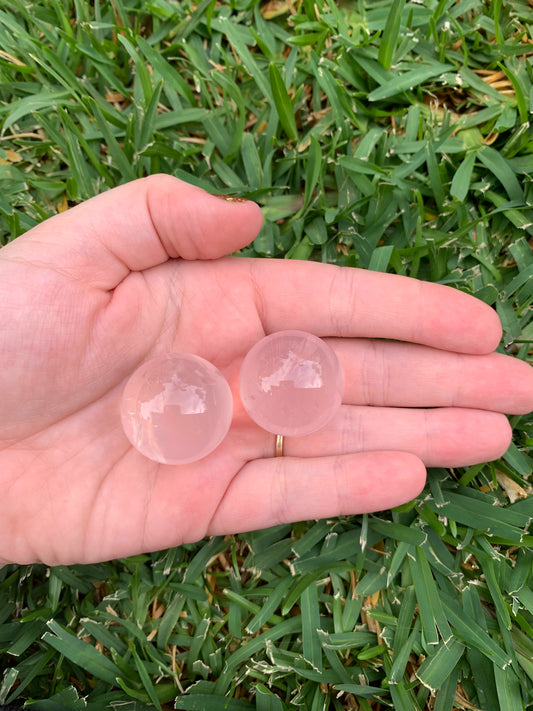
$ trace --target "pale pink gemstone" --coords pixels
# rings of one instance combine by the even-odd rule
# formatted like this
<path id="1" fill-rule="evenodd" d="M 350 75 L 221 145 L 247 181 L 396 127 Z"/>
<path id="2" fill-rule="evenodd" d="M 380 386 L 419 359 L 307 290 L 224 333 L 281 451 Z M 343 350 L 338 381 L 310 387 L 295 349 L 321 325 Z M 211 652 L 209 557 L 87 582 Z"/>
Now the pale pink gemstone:
<path id="1" fill-rule="evenodd" d="M 218 369 L 206 360 L 191 354 L 176 353 L 155 358 L 145 363 L 137 369 L 126 384 L 121 403 L 121 420 L 126 435 L 135 448 L 151 460 L 166 464 L 186 464 L 200 459 L 211 453 L 222 442 L 228 431 L 233 417 L 233 402 L 230 387 Z"/>
<path id="2" fill-rule="evenodd" d="M 341 404 L 344 390 L 344 378 L 342 368 L 332 348 L 319 338 L 309 333 L 298 331 L 281 331 L 267 336 L 253 346 L 242 363 L 240 375 L 240 393 L 243 404 L 250 417 L 264 429 L 272 433 L 290 436 L 299 436 L 309 434 L 321 428 L 334 416 Z"/>

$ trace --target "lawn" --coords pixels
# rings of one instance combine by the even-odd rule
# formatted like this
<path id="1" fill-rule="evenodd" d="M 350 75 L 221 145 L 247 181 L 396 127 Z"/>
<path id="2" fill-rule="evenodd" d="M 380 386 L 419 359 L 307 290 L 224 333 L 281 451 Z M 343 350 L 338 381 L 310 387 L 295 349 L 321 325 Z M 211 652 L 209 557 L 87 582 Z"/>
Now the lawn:
<path id="1" fill-rule="evenodd" d="M 416 0 L 274 0 L 192 1 L 154 0 L 3 0 L 0 6 L 0 245 L 47 217 L 119 183 L 157 172 L 169 173 L 218 193 L 251 198 L 261 204 L 266 222 L 261 233 L 244 254 L 261 258 L 309 259 L 400 274 L 452 285 L 494 306 L 505 328 L 501 351 L 528 360 L 533 336 L 533 138 L 529 122 L 533 104 L 533 6 L 525 0 Z M 97 565 L 49 568 L 6 566 L 0 572 L 0 702 L 55 711 L 177 709 L 216 711 L 282 711 L 297 706 L 304 710 L 515 711 L 533 708 L 532 470 L 533 416 L 511 417 L 515 440 L 503 460 L 462 469 L 429 471 L 427 487 L 418 499 L 392 512 L 283 526 Z"/>

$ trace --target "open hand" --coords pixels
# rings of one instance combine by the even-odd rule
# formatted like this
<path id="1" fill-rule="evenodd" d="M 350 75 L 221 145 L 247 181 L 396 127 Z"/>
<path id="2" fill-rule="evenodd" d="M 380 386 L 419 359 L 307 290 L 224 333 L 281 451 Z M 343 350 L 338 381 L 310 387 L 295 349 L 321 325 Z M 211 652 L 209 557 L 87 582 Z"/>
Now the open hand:
<path id="1" fill-rule="evenodd" d="M 494 310 L 457 290 L 402 277 L 309 262 L 223 257 L 249 243 L 261 228 L 261 212 L 254 203 L 219 199 L 169 176 L 153 176 L 114 189 L 47 221 L 0 250 L 0 299 L 2 306 L 0 346 L 0 562 L 85 563 L 162 549 L 211 535 L 251 530 L 284 522 L 382 510 L 417 496 L 425 481 L 425 466 L 463 466 L 500 457 L 509 445 L 511 434 L 505 413 L 523 413 L 533 409 L 533 372 L 525 363 L 492 352 L 500 342 L 501 328 Z M 226 439 L 213 454 L 191 465 L 167 466 L 146 459 L 130 445 L 121 428 L 119 405 L 124 383 L 141 363 L 156 355 L 176 351 L 194 352 L 215 364 L 230 382 L 235 403 L 234 421 Z M 274 436 L 258 428 L 245 414 L 238 396 L 238 371 L 245 353 L 265 334 L 284 329 L 303 329 L 326 339 L 337 352 L 345 372 L 346 390 L 342 410 L 325 429 L 306 437 L 285 439 L 285 457 L 275 458 Z"/>

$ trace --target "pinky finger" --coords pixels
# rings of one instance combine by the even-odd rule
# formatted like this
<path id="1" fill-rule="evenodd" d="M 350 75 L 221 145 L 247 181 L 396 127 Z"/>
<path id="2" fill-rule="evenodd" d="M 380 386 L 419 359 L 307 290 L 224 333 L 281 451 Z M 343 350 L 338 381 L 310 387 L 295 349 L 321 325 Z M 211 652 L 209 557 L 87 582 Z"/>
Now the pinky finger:
<path id="1" fill-rule="evenodd" d="M 312 459 L 289 457 L 255 460 L 245 465 L 231 482 L 211 522 L 208 533 L 214 535 L 244 532 L 290 522 L 372 512 L 391 508 L 406 502 L 418 495 L 424 486 L 426 475 L 424 463 L 411 453 L 381 451 L 360 453 Z"/>

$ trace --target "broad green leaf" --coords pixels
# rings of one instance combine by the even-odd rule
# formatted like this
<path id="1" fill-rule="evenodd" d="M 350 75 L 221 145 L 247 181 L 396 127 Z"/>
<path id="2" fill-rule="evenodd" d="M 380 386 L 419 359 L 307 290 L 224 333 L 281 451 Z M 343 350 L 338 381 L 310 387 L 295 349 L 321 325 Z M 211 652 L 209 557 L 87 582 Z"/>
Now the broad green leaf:
<path id="1" fill-rule="evenodd" d="M 54 620 L 50 620 L 47 625 L 50 631 L 43 634 L 42 641 L 55 649 L 80 668 L 111 685 L 116 683 L 117 678 L 121 676 L 121 671 L 111 660 L 100 652 L 88 642 L 82 641 L 66 630 Z"/>
<path id="2" fill-rule="evenodd" d="M 455 636 L 464 643 L 477 649 L 502 669 L 506 669 L 510 664 L 511 660 L 509 656 L 491 637 L 483 628 L 471 619 L 466 619 L 463 612 L 459 610 L 458 606 L 448 601 L 443 602 L 446 615 L 454 630 Z"/>
<path id="3" fill-rule="evenodd" d="M 205 643 L 211 622 L 209 618 L 205 617 L 199 621 L 196 627 L 194 635 L 192 636 L 187 654 L 187 663 L 188 671 L 191 676 L 194 676 L 194 665 L 201 657 L 201 651 Z"/>
<path id="4" fill-rule="evenodd" d="M 436 150 L 434 141 L 431 138 L 426 144 L 426 162 L 428 171 L 429 183 L 432 193 L 439 211 L 443 211 L 446 198 L 445 188 L 442 182 L 444 182 L 439 169 L 439 163 L 437 159 Z"/>
<path id="5" fill-rule="evenodd" d="M 531 518 L 523 514 L 513 512 L 511 508 L 498 507 L 487 497 L 479 498 L 473 495 L 473 491 L 467 490 L 469 494 L 446 491 L 446 499 L 439 507 L 439 513 L 467 526 L 483 531 L 490 535 L 519 542 L 524 534 L 524 528 L 529 525 Z"/>
<path id="6" fill-rule="evenodd" d="M 229 698 L 225 696 L 216 696 L 200 694 L 181 695 L 175 699 L 174 708 L 184 711 L 256 711 L 256 705 L 243 700 Z"/>
<path id="7" fill-rule="evenodd" d="M 462 656 L 464 649 L 464 645 L 456 639 L 452 638 L 446 643 L 441 643 L 434 653 L 427 657 L 419 668 L 417 669 L 416 674 L 421 683 L 433 692 L 439 689 L 443 685 L 453 672 Z"/>
<path id="8" fill-rule="evenodd" d="M 18 681 L 19 671 L 15 668 L 11 667 L 5 669 L 3 675 L 2 681 L 0 685 L 0 703 L 4 704 L 9 695 L 10 692 L 14 685 Z"/>
<path id="9" fill-rule="evenodd" d="M 385 245 L 387 246 L 378 247 L 373 250 L 368 266 L 368 270 L 379 272 L 386 272 L 388 268 L 392 254 L 394 250 L 394 245 Z M 411 529 L 406 529 L 412 533 L 408 534 L 411 539 L 409 542 L 416 542 L 420 543 L 424 536 L 420 536 L 416 535 L 415 531 Z M 417 533 L 421 533 L 419 530 Z"/>
<path id="10" fill-rule="evenodd" d="M 508 195 L 510 200 L 522 202 L 524 198 L 523 192 L 516 176 L 510 165 L 500 153 L 490 146 L 483 146 L 477 153 L 477 157 L 494 176 L 504 187 Z"/>
<path id="11" fill-rule="evenodd" d="M 254 56 L 247 47 L 247 44 L 241 31 L 242 27 L 226 20 L 214 19 L 211 24 L 212 28 L 220 32 L 225 35 L 235 50 L 248 74 L 252 77 L 262 92 L 267 101 L 272 102 L 273 98 L 268 79 L 266 79 L 265 74 L 258 65 Z M 247 29 L 246 31 L 249 35 L 249 43 L 251 46 L 254 42 L 252 35 Z"/>
<path id="12" fill-rule="evenodd" d="M 183 583 L 191 583 L 201 577 L 205 570 L 207 563 L 214 557 L 224 550 L 226 544 L 222 538 L 218 537 L 213 537 L 203 544 L 188 563 L 183 578 Z"/>
<path id="13" fill-rule="evenodd" d="M 291 617 L 281 622 L 274 627 L 251 639 L 248 643 L 231 654 L 227 661 L 227 669 L 230 670 L 238 668 L 242 662 L 249 658 L 258 651 L 263 648 L 267 640 L 273 641 L 293 632 L 297 630 L 301 630 L 301 619 L 298 617 Z"/>
<path id="14" fill-rule="evenodd" d="M 6 117 L 2 124 L 2 130 L 4 133 L 23 118 L 34 112 L 45 110 L 53 111 L 55 106 L 67 105 L 71 99 L 70 92 L 62 90 L 58 91 L 52 91 L 43 90 L 38 94 L 34 94 L 15 101 L 1 113 L 6 113 Z"/>
<path id="15" fill-rule="evenodd" d="M 452 633 L 443 609 L 440 595 L 429 564 L 423 551 L 420 547 L 415 547 L 415 558 L 409 558 L 410 566 L 426 644 L 430 647 L 437 645 L 441 639 L 447 644 L 452 637 Z"/>
<path id="16" fill-rule="evenodd" d="M 288 138 L 292 140 L 296 140 L 298 136 L 298 132 L 293 107 L 282 77 L 280 72 L 274 63 L 270 63 L 269 68 L 269 78 L 272 95 L 281 124 Z"/>
<path id="17" fill-rule="evenodd" d="M 287 707 L 282 702 L 275 693 L 271 691 L 263 684 L 256 684 L 255 689 L 256 711 L 287 711 Z"/>
<path id="18" fill-rule="evenodd" d="M 256 141 L 253 135 L 248 132 L 244 132 L 241 141 L 241 154 L 245 170 L 248 187 L 252 190 L 260 187 L 263 183 L 263 168 Z"/>
<path id="19" fill-rule="evenodd" d="M 486 82 L 468 66 L 463 65 L 459 71 L 458 74 L 461 80 L 461 85 L 470 87 L 476 91 L 482 97 L 488 96 L 491 101 L 486 103 L 497 103 L 497 112 L 501 114 L 501 104 L 503 103 L 504 99 L 502 94 L 488 82 Z"/>
<path id="20" fill-rule="evenodd" d="M 156 131 L 156 120 L 163 83 L 161 82 L 153 89 L 152 94 L 143 111 L 142 116 L 138 140 L 136 147 L 137 152 L 141 153 L 146 148 L 150 141 L 154 141 L 154 135 Z"/>
<path id="21" fill-rule="evenodd" d="M 305 185 L 304 192 L 304 210 L 308 207 L 316 190 L 320 188 L 319 178 L 325 166 L 319 142 L 315 136 L 311 133 L 309 149 L 307 153 Z"/>
<path id="22" fill-rule="evenodd" d="M 455 668 L 444 681 L 436 692 L 435 702 L 432 711 L 453 711 L 455 705 L 455 701 L 458 689 L 458 684 L 460 676 L 459 670 L 461 665 L 458 663 Z"/>
<path id="23" fill-rule="evenodd" d="M 69 686 L 56 693 L 52 694 L 49 698 L 39 701 L 39 705 L 42 711 L 83 711 L 88 708 L 85 698 L 79 696 L 78 692 L 74 686 Z"/>
<path id="24" fill-rule="evenodd" d="M 80 624 L 87 634 L 91 636 L 107 650 L 112 650 L 122 655 L 127 652 L 127 646 L 121 636 L 107 624 L 96 619 L 86 618 L 81 618 Z"/>
<path id="25" fill-rule="evenodd" d="M 500 711 L 525 711 L 525 706 L 521 691 L 521 687 L 520 682 L 513 670 L 509 669 L 502 670 L 499 666 L 495 665 L 494 670 L 499 707 Z"/>
<path id="26" fill-rule="evenodd" d="M 449 64 L 432 63 L 434 64 L 419 67 L 415 69 L 407 71 L 399 77 L 392 78 L 386 83 L 372 91 L 367 97 L 369 101 L 382 101 L 390 98 L 406 90 L 413 90 L 428 80 L 435 77 L 440 76 L 454 67 Z"/>
<path id="27" fill-rule="evenodd" d="M 325 648 L 339 651 L 353 649 L 358 649 L 366 646 L 375 643 L 376 637 L 375 633 L 367 631 L 366 629 L 362 629 L 341 633 L 328 633 L 321 629 L 319 635 L 324 650 Z"/>
<path id="28" fill-rule="evenodd" d="M 116 37 L 123 46 L 133 61 L 135 66 L 136 74 L 139 78 L 144 100 L 144 106 L 147 107 L 151 102 L 153 91 L 152 81 L 146 63 L 137 50 L 136 46 L 122 33 Z"/>
<path id="29" fill-rule="evenodd" d="M 531 81 L 520 65 L 515 64 L 513 68 L 500 64 L 501 69 L 512 84 L 515 92 L 517 108 L 519 113 L 520 119 L 522 125 L 527 124 L 529 120 L 528 99 L 531 92 Z M 510 128 L 515 125 L 513 123 L 508 126 Z"/>
<path id="30" fill-rule="evenodd" d="M 533 263 L 524 269 L 513 279 L 508 283 L 503 292 L 504 298 L 509 299 L 519 290 L 524 291 L 524 296 L 528 299 L 532 296 L 533 282 Z M 525 285 L 526 289 L 522 289 Z"/>
<path id="31" fill-rule="evenodd" d="M 415 621 L 416 597 L 415 591 L 413 585 L 408 585 L 405 589 L 397 621 L 397 625 L 394 634 L 393 642 L 394 646 L 394 650 L 399 650 L 407 640 L 413 627 L 419 627 L 420 618 L 418 616 Z M 394 660 L 394 652 L 393 657 Z"/>
<path id="32" fill-rule="evenodd" d="M 177 91 L 179 95 L 186 99 L 190 107 L 195 106 L 196 101 L 194 93 L 188 83 L 181 75 L 177 68 L 171 65 L 162 54 L 155 49 L 143 36 L 137 36 L 136 41 L 145 58 L 156 70 L 165 83 L 172 87 Z M 195 108 L 190 110 L 205 112 L 205 108 Z"/>
<path id="33" fill-rule="evenodd" d="M 322 671 L 322 651 L 318 633 L 321 626 L 318 602 L 318 590 L 316 582 L 312 582 L 302 593 L 301 600 L 302 630 L 303 652 L 303 657 L 312 667 L 318 671 Z"/>
<path id="34" fill-rule="evenodd" d="M 288 590 L 293 582 L 290 576 L 280 580 L 278 584 L 270 591 L 259 611 L 254 616 L 246 626 L 246 631 L 252 635 L 259 631 L 262 627 L 270 621 L 286 596 Z M 276 622 L 280 622 L 282 618 L 277 615 L 275 615 Z"/>
<path id="35" fill-rule="evenodd" d="M 19 626 L 18 633 L 6 650 L 6 653 L 13 657 L 21 657 L 27 649 L 39 639 L 43 632 L 45 627 L 45 623 L 42 619 L 28 620 L 24 625 Z"/>
<path id="36" fill-rule="evenodd" d="M 313 51 L 309 57 L 310 64 L 314 75 L 319 85 L 326 95 L 329 103 L 331 105 L 336 125 L 340 127 L 344 126 L 348 120 L 347 112 L 341 98 L 343 95 L 339 86 L 323 58 L 316 55 Z"/>
<path id="37" fill-rule="evenodd" d="M 378 55 L 378 61 L 387 71 L 390 67 L 397 44 L 400 33 L 402 11 L 405 5 L 405 0 L 394 0 L 391 4 L 385 27 L 382 34 Z"/>
<path id="38" fill-rule="evenodd" d="M 412 690 L 402 683 L 390 686 L 390 693 L 393 704 L 394 711 L 422 711 Z"/>
<path id="39" fill-rule="evenodd" d="M 105 143 L 109 149 L 111 155 L 124 180 L 124 181 L 133 180 L 137 177 L 130 161 L 126 155 L 122 146 L 114 135 L 108 122 L 96 102 L 91 100 L 90 102 L 93 112 Z"/>
<path id="40" fill-rule="evenodd" d="M 305 233 L 312 243 L 316 245 L 322 245 L 326 243 L 328 238 L 327 228 L 323 217 L 319 216 L 313 219 L 310 223 L 306 224 L 304 229 Z"/>
<path id="41" fill-rule="evenodd" d="M 392 666 L 389 675 L 389 684 L 396 684 L 401 683 L 411 654 L 413 650 L 413 646 L 416 638 L 419 634 L 419 630 L 413 629 L 413 630 L 405 642 L 399 646 L 395 639 L 394 651 L 392 661 Z"/>
<path id="42" fill-rule="evenodd" d="M 533 265 L 533 252 L 528 242 L 524 237 L 521 237 L 509 245 L 509 249 L 520 271 L 522 271 Z"/>
<path id="43" fill-rule="evenodd" d="M 521 337 L 522 329 L 516 313 L 511 302 L 507 300 L 505 301 L 499 300 L 496 304 L 496 309 L 501 322 L 504 334 L 504 341 L 506 345 L 511 343 Z M 506 457 L 512 456 L 512 454 L 506 453 Z"/>
<path id="44" fill-rule="evenodd" d="M 162 711 L 162 708 L 151 678 L 146 668 L 146 663 L 139 655 L 133 643 L 130 647 L 131 652 L 135 665 L 144 688 L 150 701 L 157 710 Z"/>
<path id="45" fill-rule="evenodd" d="M 476 158 L 476 152 L 468 152 L 453 177 L 450 189 L 450 194 L 458 200 L 462 202 L 464 201 L 470 188 L 471 180 Z"/>

